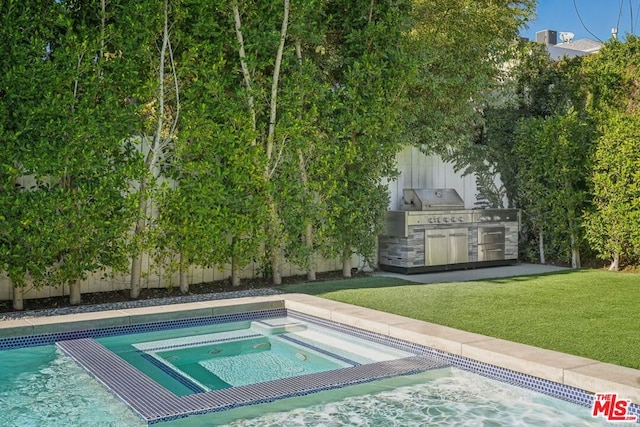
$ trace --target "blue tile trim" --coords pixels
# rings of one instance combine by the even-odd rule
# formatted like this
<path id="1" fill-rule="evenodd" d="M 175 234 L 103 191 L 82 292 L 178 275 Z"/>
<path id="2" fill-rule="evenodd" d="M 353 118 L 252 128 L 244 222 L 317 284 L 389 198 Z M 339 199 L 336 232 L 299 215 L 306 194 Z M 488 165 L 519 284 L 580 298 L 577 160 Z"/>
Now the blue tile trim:
<path id="1" fill-rule="evenodd" d="M 358 366 L 362 364 L 324 349 L 318 347 L 284 334 L 278 336 L 283 339 L 304 347 L 308 348 L 325 355 L 330 357 L 341 361 L 351 365 L 352 366 Z"/>
<path id="2" fill-rule="evenodd" d="M 567 385 L 536 377 L 486 363 L 431 348 L 373 332 L 363 330 L 336 322 L 324 320 L 296 311 L 288 310 L 288 316 L 366 339 L 416 354 L 423 354 L 428 355 L 458 368 L 471 372 L 499 381 L 522 387 L 585 407 L 592 408 L 595 395 L 593 391 L 588 391 Z M 640 423 L 640 404 L 632 403 L 628 406 L 628 415 L 637 415 L 637 422 Z"/>
<path id="3" fill-rule="evenodd" d="M 70 340 L 85 338 L 98 338 L 102 337 L 164 330 L 225 323 L 240 321 L 249 321 L 258 319 L 282 317 L 286 316 L 286 309 L 270 309 L 244 313 L 220 315 L 216 316 L 153 322 L 149 323 L 133 325 L 66 332 L 37 335 L 4 338 L 0 339 L 0 350 L 14 349 L 28 347 L 48 345 L 52 345 L 59 341 Z"/>
<path id="4" fill-rule="evenodd" d="M 137 351 L 141 353 L 141 357 L 145 359 L 159 369 L 186 387 L 190 390 L 195 393 L 200 393 L 208 390 L 201 387 L 201 386 L 195 383 L 188 378 L 178 373 L 169 367 L 162 363 L 152 356 L 141 351 Z"/>

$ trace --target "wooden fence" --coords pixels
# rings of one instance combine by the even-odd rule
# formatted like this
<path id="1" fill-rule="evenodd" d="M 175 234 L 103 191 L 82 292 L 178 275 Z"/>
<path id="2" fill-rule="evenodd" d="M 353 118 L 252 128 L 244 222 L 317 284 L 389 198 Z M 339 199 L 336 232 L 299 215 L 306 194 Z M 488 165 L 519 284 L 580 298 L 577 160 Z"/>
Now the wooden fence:
<path id="1" fill-rule="evenodd" d="M 81 290 L 83 294 L 89 293 L 125 290 L 130 288 L 130 274 L 117 274 L 111 275 L 103 273 L 95 273 L 81 283 Z M 178 273 L 169 275 L 149 264 L 149 256 L 143 256 L 143 272 L 142 289 L 163 288 L 173 286 L 178 287 Z M 192 266 L 187 273 L 188 284 L 195 284 L 206 283 L 228 279 L 231 274 L 231 266 L 227 265 L 221 268 L 203 268 Z M 27 286 L 24 289 L 24 300 L 69 295 L 69 286 L 35 288 Z M 340 259 L 327 260 L 317 259 L 317 273 L 342 270 L 342 263 Z M 10 281 L 3 273 L 0 277 L 0 301 L 13 299 L 13 288 Z M 250 264 L 241 270 L 241 279 L 251 279 L 261 277 L 260 265 Z M 283 277 L 287 277 L 306 274 L 307 272 L 285 262 L 282 273 Z M 352 265 L 357 268 L 363 261 L 355 255 L 352 261 Z"/>

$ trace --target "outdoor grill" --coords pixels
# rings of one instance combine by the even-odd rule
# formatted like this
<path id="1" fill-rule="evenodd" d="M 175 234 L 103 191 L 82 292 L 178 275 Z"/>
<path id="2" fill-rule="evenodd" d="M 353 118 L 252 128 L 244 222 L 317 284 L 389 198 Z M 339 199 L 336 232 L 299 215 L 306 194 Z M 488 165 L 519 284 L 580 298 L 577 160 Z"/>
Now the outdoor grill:
<path id="1" fill-rule="evenodd" d="M 420 189 L 404 189 L 400 210 L 388 211 L 385 232 L 379 238 L 378 259 L 380 268 L 384 270 L 405 273 L 415 273 L 431 271 L 515 264 L 518 257 L 518 234 L 520 222 L 520 212 L 516 209 L 465 209 L 464 201 L 454 189 L 443 189 L 424 188 Z"/>

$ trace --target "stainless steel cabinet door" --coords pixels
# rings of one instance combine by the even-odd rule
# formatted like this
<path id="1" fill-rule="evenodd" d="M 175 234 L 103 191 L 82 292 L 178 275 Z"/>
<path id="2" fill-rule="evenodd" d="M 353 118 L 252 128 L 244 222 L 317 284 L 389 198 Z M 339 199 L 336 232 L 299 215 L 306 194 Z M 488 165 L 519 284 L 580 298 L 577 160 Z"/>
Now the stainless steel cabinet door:
<path id="1" fill-rule="evenodd" d="M 459 228 L 457 229 L 452 229 L 448 230 L 449 250 L 449 263 L 466 263 L 469 259 L 468 254 L 469 250 L 468 237 L 468 228 Z"/>
<path id="2" fill-rule="evenodd" d="M 447 230 L 443 229 L 444 230 L 425 230 L 425 266 L 443 265 L 448 263 L 448 237 Z"/>
<path id="3" fill-rule="evenodd" d="M 468 228 L 457 228 L 455 229 L 447 229 L 425 230 L 425 265 L 429 266 L 451 264 L 468 262 Z"/>

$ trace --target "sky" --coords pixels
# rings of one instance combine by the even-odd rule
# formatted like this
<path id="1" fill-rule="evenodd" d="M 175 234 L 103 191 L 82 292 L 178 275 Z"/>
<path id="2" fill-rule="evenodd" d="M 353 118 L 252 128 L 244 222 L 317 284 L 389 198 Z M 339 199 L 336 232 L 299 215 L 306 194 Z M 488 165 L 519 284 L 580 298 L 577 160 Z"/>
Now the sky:
<path id="1" fill-rule="evenodd" d="M 529 28 L 522 29 L 521 35 L 535 41 L 535 32 L 547 29 L 558 31 L 558 39 L 560 32 L 571 32 L 575 34 L 574 40 L 586 39 L 606 41 L 611 38 L 611 28 L 618 26 L 618 38 L 624 40 L 626 32 L 640 35 L 640 0 L 538 0 L 537 15 L 528 25 Z M 559 38 L 558 43 L 562 42 Z"/>

